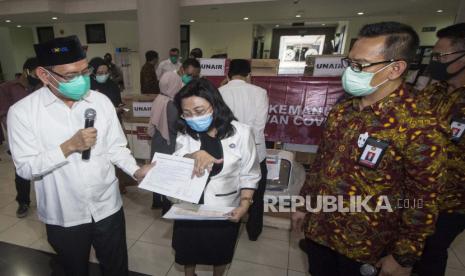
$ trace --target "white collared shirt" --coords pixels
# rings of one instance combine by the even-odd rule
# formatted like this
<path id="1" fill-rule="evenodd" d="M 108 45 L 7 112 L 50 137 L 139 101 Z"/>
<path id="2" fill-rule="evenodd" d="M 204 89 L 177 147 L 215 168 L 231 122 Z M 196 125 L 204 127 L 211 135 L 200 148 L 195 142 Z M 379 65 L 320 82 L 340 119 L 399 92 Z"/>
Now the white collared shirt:
<path id="1" fill-rule="evenodd" d="M 231 80 L 225 85 L 219 88 L 219 90 L 225 102 L 230 108 L 239 122 L 249 125 L 253 129 L 260 163 L 266 158 L 266 148 L 264 131 L 267 121 L 269 101 L 266 90 L 260 87 L 248 83 L 242 80 Z"/>
<path id="2" fill-rule="evenodd" d="M 156 72 L 158 80 L 160 80 L 163 74 L 169 71 L 173 71 L 177 72 L 181 66 L 182 65 L 179 61 L 175 64 L 174 64 L 169 60 L 171 59 L 167 59 L 161 62 L 160 62 L 156 70 Z"/>
<path id="3" fill-rule="evenodd" d="M 47 87 L 43 87 L 15 104 L 10 109 L 7 117 L 9 129 L 8 134 L 11 151 L 18 175 L 27 179 L 32 179 L 35 183 L 38 213 L 40 220 L 47 224 L 69 227 L 91 222 L 92 220 L 99 221 L 117 212 L 122 205 L 118 182 L 115 173 L 114 164 L 132 176 L 138 168 L 135 160 L 127 146 L 127 142 L 111 101 L 103 94 L 90 90 L 85 99 L 77 102 L 70 108 L 61 100 L 56 97 Z M 97 143 L 91 150 L 91 156 L 89 161 L 83 161 L 80 153 L 74 153 L 65 158 L 60 145 L 73 136 L 79 130 L 83 128 L 85 123 L 84 114 L 87 108 L 93 108 L 97 113 L 94 126 L 97 130 Z"/>

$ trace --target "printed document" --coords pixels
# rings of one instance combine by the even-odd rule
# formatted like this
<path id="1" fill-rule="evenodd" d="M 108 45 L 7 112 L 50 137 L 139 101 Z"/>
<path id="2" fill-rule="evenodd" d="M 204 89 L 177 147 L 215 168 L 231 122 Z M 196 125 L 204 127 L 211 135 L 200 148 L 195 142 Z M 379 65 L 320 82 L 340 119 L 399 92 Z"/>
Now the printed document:
<path id="1" fill-rule="evenodd" d="M 194 165 L 194 159 L 187 158 L 159 153 L 155 153 L 153 160 L 156 164 L 147 174 L 138 187 L 144 189 L 184 201 L 194 203 L 198 203 L 206 185 L 208 178 L 208 171 L 201 177 L 192 176 Z"/>
<path id="2" fill-rule="evenodd" d="M 174 204 L 171 209 L 162 217 L 166 219 L 181 220 L 227 220 L 229 217 L 228 213 L 232 211 L 235 207 L 230 207 L 199 205 L 184 203 L 179 204 Z"/>

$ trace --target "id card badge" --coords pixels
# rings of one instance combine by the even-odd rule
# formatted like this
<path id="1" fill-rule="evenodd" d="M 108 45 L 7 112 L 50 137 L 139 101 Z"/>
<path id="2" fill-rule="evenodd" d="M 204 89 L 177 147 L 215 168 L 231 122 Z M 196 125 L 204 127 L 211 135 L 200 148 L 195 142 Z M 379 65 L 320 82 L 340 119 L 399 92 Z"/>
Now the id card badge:
<path id="1" fill-rule="evenodd" d="M 451 122 L 451 129 L 452 135 L 451 140 L 456 143 L 460 142 L 460 141 L 464 135 L 465 131 L 465 119 L 463 118 L 453 118 Z"/>
<path id="2" fill-rule="evenodd" d="M 378 140 L 371 137 L 366 140 L 366 144 L 362 150 L 362 153 L 359 159 L 358 163 L 361 165 L 371 169 L 377 169 L 378 166 L 389 145 L 387 141 Z"/>

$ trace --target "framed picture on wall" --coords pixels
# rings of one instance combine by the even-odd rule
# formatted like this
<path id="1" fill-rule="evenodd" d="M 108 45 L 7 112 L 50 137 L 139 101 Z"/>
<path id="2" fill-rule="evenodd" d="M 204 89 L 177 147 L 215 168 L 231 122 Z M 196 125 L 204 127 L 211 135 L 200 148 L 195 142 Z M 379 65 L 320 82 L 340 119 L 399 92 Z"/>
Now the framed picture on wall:
<path id="1" fill-rule="evenodd" d="M 87 24 L 85 25 L 86 31 L 86 36 L 87 42 L 88 44 L 93 43 L 106 43 L 106 41 L 105 24 Z"/>
<path id="2" fill-rule="evenodd" d="M 48 26 L 46 27 L 38 27 L 36 28 L 37 32 L 38 42 L 41 43 L 49 41 L 55 38 L 53 26 Z"/>

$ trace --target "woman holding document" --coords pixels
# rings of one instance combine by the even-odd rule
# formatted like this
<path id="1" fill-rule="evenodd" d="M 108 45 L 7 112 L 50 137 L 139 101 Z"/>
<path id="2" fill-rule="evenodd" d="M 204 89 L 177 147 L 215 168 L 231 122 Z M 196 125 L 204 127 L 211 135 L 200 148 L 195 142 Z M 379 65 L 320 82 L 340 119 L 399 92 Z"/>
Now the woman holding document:
<path id="1" fill-rule="evenodd" d="M 174 102 L 181 116 L 179 123 L 179 132 L 174 155 L 187 157 L 195 159 L 195 165 L 194 172 L 195 176 L 201 176 L 205 173 L 209 173 L 209 178 L 199 203 L 211 206 L 217 206 L 236 207 L 224 221 L 201 221 L 175 220 L 172 245 L 176 253 L 175 259 L 178 264 L 185 265 L 185 276 L 194 276 L 196 264 L 214 265 L 214 276 L 222 276 L 226 267 L 232 260 L 240 226 L 239 221 L 247 212 L 252 202 L 253 194 L 260 179 L 260 168 L 252 130 L 247 126 L 236 121 L 231 110 L 226 105 L 217 89 L 207 79 L 198 79 L 191 82 L 180 91 L 175 97 Z"/>

